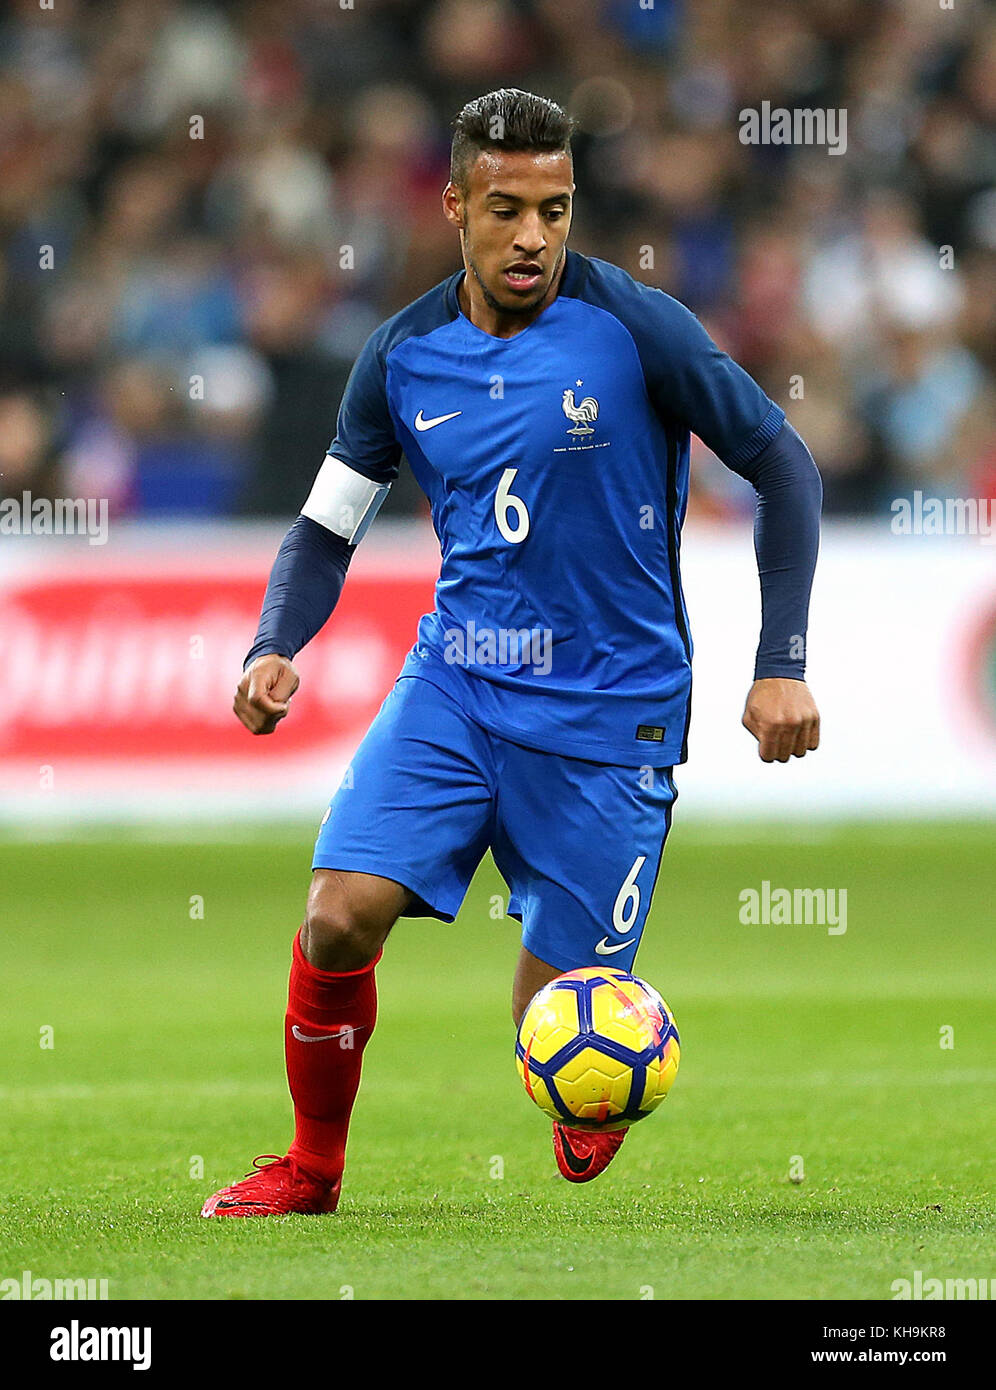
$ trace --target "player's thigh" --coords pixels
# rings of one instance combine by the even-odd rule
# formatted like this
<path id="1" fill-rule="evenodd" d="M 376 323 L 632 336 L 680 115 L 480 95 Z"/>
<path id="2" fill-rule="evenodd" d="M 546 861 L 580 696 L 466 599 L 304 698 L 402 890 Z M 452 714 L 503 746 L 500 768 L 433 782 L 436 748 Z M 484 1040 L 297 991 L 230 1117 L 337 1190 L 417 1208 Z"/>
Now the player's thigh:
<path id="1" fill-rule="evenodd" d="M 522 946 L 546 965 L 563 970 L 605 964 L 627 969 L 632 966 L 650 907 L 677 794 L 670 769 L 628 768 L 598 764 L 513 747 L 501 771 L 500 813 L 495 842 L 495 859 L 511 889 L 509 911 L 523 919 Z"/>
<path id="2" fill-rule="evenodd" d="M 422 679 L 408 678 L 398 681 L 357 751 L 327 811 L 316 842 L 313 869 L 370 876 L 396 884 L 407 896 L 395 896 L 400 915 L 428 915 L 453 920 L 491 836 L 494 808 L 494 776 L 487 735 L 469 719 L 451 697 Z"/>

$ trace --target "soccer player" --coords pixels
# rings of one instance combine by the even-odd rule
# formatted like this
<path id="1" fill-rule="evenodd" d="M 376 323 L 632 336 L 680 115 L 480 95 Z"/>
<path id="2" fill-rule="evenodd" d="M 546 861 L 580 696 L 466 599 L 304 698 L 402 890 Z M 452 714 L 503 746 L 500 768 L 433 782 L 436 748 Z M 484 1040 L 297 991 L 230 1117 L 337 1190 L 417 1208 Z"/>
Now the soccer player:
<path id="1" fill-rule="evenodd" d="M 679 536 L 687 499 L 691 430 L 757 491 L 755 536 L 762 601 L 761 638 L 743 720 L 766 763 L 803 756 L 818 745 L 818 712 L 803 678 L 809 595 L 817 551 L 822 484 L 810 454 L 777 405 L 714 343 L 687 308 L 610 264 L 566 250 L 574 194 L 569 117 L 551 100 L 507 88 L 468 103 L 456 120 L 443 212 L 459 235 L 464 268 L 383 324 L 366 343 L 348 379 L 334 439 L 306 502 L 278 552 L 234 708 L 252 734 L 272 734 L 300 682 L 291 661 L 332 614 L 351 558 L 406 457 L 428 500 L 443 555 L 433 611 L 422 618 L 414 646 L 325 815 L 316 845 L 305 920 L 294 942 L 285 1030 L 287 1071 L 297 1127 L 290 1151 L 206 1200 L 206 1217 L 332 1212 L 339 1200 L 349 1119 L 376 1014 L 375 967 L 399 915 L 455 918 L 480 859 L 489 848 L 510 889 L 509 913 L 522 920 L 522 945 L 512 989 L 516 1021 L 537 989 L 565 970 L 594 965 L 632 966 L 655 885 L 676 795 L 671 769 L 686 758 L 692 651 L 679 576 Z M 555 1124 L 554 1150 L 564 1178 L 586 1182 L 605 1169 L 626 1132 L 600 1135 Z"/>

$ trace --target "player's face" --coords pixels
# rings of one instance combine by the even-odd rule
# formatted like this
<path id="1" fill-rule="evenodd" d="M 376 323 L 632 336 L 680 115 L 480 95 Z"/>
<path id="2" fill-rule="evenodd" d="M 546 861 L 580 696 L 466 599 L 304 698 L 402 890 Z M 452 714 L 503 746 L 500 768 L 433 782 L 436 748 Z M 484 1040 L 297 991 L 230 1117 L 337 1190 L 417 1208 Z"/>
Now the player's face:
<path id="1" fill-rule="evenodd" d="M 482 150 L 470 171 L 467 189 L 462 192 L 450 184 L 444 192 L 444 210 L 449 220 L 460 229 L 463 253 L 469 276 L 473 275 L 486 303 L 494 311 L 508 316 L 534 312 L 550 294 L 563 263 L 564 249 L 571 222 L 573 185 L 571 156 L 566 152 L 513 152 Z"/>

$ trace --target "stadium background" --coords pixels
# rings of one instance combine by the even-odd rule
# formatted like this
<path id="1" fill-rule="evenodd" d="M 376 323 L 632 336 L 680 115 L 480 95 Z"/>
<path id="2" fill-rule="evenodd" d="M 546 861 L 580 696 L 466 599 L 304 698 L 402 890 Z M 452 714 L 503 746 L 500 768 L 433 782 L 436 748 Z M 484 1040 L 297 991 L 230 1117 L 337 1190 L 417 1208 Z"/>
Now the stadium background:
<path id="1" fill-rule="evenodd" d="M 987 987 L 996 821 L 996 547 L 975 536 L 895 534 L 891 506 L 900 497 L 996 499 L 996 24 L 985 5 L 821 0 L 759 7 L 730 0 L 372 0 L 198 5 L 158 0 L 40 6 L 19 0 L 0 23 L 0 497 L 108 499 L 109 540 L 0 534 L 5 717 L 0 725 L 6 1112 L 34 1142 L 10 1164 L 9 1251 L 114 1278 L 116 1294 L 337 1297 L 317 1239 L 261 1276 L 252 1252 L 207 1272 L 170 1248 L 176 1220 L 287 1122 L 277 1036 L 288 943 L 304 893 L 312 830 L 429 605 L 437 555 L 420 495 L 404 474 L 356 557 L 339 612 L 299 661 L 304 683 L 275 737 L 252 741 L 229 711 L 271 558 L 326 449 L 350 362 L 376 323 L 458 267 L 457 247 L 439 211 L 451 118 L 467 98 L 501 84 L 552 94 L 578 116 L 575 245 L 679 296 L 787 410 L 824 473 L 827 516 L 811 621 L 810 679 L 825 721 L 819 756 L 765 768 L 739 722 L 759 623 L 749 490 L 696 441 L 683 566 L 697 652 L 691 752 L 641 967 L 671 998 L 692 1042 L 668 1107 L 668 1176 L 689 1192 L 676 1199 L 669 1287 L 716 1297 L 884 1295 L 927 1242 L 939 1271 L 977 1267 L 980 1083 L 993 1076 Z M 503 885 L 486 865 L 458 923 L 471 944 L 459 963 L 425 924 L 400 931 L 382 970 L 383 1024 L 368 1060 L 353 1190 L 430 1230 L 426 1205 L 442 1190 L 441 1240 L 473 1248 L 460 1213 L 480 1195 L 477 1155 L 539 1166 L 537 1122 L 515 1091 L 504 1011 L 516 933 L 494 913 Z M 557 1296 L 636 1296 L 661 1257 L 652 1231 L 633 1238 L 640 1258 L 613 1274 L 604 1251 L 572 1282 L 585 1217 L 543 1188 L 545 1246 L 510 1226 L 508 1276 L 419 1264 L 391 1246 L 395 1277 L 368 1264 L 357 1288 L 392 1296 L 418 1278 L 425 1297 L 512 1290 L 528 1270 Z M 737 893 L 762 881 L 850 889 L 849 933 L 833 940 L 809 927 L 744 936 Z M 741 144 L 738 114 L 760 105 L 847 109 L 847 150 Z M 762 1184 L 799 1147 L 812 1154 L 821 1195 L 809 1227 Z M 118 1185 L 141 1171 L 148 1220 L 134 1226 Z M 764 1033 L 745 1070 L 762 1085 L 744 1117 L 743 1027 Z M 602 1214 L 609 1225 L 634 1211 L 625 1175 Z M 936 1029 L 954 1019 L 963 1051 L 939 1054 Z M 404 1203 L 382 1173 L 385 1157 L 407 1174 Z M 504 1078 L 489 1103 L 482 1137 L 481 1075 Z M 842 1258 L 839 1205 L 859 1212 Z M 661 1175 L 646 1156 L 636 1163 L 637 1189 Z M 49 1058 L 36 1039 L 48 1022 L 61 1042 Z M 910 1035 L 912 1006 L 928 1019 L 926 1043 Z M 193 1147 L 206 1156 L 203 1183 L 186 1170 Z M 909 1068 L 932 1100 L 907 1090 Z M 765 1265 L 744 1266 L 765 1238 Z M 732 1201 L 748 1224 L 726 1226 Z"/>
<path id="2" fill-rule="evenodd" d="M 825 480 L 827 527 L 814 604 L 810 676 L 824 707 L 824 757 L 762 778 L 737 721 L 758 620 L 748 547 L 753 493 L 696 442 L 684 570 L 698 651 L 696 715 L 682 810 L 930 811 L 996 805 L 995 549 L 974 538 L 894 536 L 891 507 L 897 497 L 996 497 L 996 149 L 996 27 L 983 6 L 854 3 L 769 5 L 759 26 L 749 5 L 513 0 L 372 0 L 349 10 L 327 2 L 212 6 L 132 0 L 118 4 L 14 5 L 1 26 L 0 468 L 4 495 L 107 499 L 110 544 L 3 538 L 4 609 L 9 655 L 33 677 L 18 684 L 0 741 L 5 819 L 254 813 L 260 768 L 283 771 L 290 786 L 266 814 L 319 812 L 405 651 L 435 574 L 424 502 L 407 470 L 393 489 L 331 630 L 302 660 L 306 688 L 272 748 L 251 747 L 227 715 L 228 695 L 253 629 L 259 587 L 283 527 L 302 503 L 331 436 L 345 375 L 376 323 L 457 267 L 457 247 L 437 203 L 447 170 L 448 124 L 464 100 L 499 82 L 550 91 L 578 117 L 576 245 L 678 295 L 783 406 L 812 449 Z M 738 112 L 767 100 L 775 107 L 844 107 L 847 149 L 741 144 Z"/>

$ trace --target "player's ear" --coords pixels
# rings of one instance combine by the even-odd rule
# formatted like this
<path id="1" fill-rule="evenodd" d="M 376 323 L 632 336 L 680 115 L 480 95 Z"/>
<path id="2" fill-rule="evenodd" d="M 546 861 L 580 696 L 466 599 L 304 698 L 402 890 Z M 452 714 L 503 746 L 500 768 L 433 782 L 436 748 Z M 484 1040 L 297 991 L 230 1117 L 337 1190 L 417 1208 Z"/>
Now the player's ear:
<path id="1" fill-rule="evenodd" d="M 452 182 L 448 182 L 443 192 L 442 198 L 443 212 L 449 222 L 460 230 L 464 229 L 464 208 L 462 195 L 457 187 Z"/>

